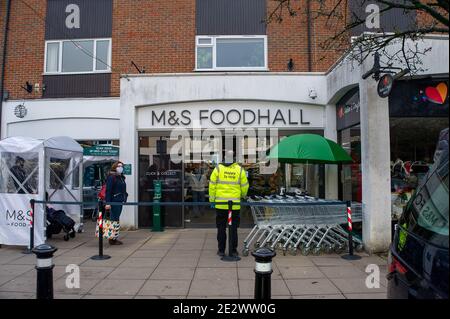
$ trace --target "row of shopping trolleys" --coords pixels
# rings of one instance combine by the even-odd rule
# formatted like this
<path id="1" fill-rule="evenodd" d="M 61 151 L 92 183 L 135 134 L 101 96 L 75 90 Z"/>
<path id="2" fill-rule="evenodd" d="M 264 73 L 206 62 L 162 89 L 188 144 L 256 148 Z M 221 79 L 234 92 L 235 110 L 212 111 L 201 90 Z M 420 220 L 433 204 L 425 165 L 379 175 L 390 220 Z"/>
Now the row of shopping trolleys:
<path id="1" fill-rule="evenodd" d="M 336 252 L 340 253 L 348 249 L 349 242 L 348 233 L 344 228 L 347 223 L 347 203 L 313 198 L 309 196 L 297 195 L 288 195 L 282 196 L 276 195 L 263 197 L 253 196 L 249 201 L 255 225 L 244 241 L 243 250 L 243 255 L 247 257 L 253 244 L 254 248 L 265 247 L 275 250 L 281 250 L 285 256 L 288 252 L 295 256 L 299 251 L 304 255 Z M 352 222 L 358 222 L 362 221 L 362 209 L 360 203 L 352 203 Z M 353 244 L 356 251 L 363 251 L 363 242 L 353 235 Z"/>

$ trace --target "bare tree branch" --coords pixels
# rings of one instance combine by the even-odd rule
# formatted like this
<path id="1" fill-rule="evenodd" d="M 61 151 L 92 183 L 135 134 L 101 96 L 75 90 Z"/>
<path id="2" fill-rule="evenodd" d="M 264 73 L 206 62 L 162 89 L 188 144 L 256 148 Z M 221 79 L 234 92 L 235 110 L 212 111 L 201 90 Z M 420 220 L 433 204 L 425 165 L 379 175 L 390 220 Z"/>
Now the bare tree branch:
<path id="1" fill-rule="evenodd" d="M 311 11 L 312 17 L 319 23 L 323 23 L 326 28 L 334 33 L 320 43 L 320 47 L 327 52 L 341 52 L 347 54 L 360 63 L 375 52 L 381 52 L 392 61 L 402 64 L 411 69 L 413 73 L 421 69 L 421 58 L 432 48 L 421 48 L 417 45 L 411 45 L 411 40 L 415 41 L 430 33 L 449 34 L 449 0 L 375 0 L 312 0 L 317 4 L 316 9 Z M 366 23 L 367 16 L 360 16 L 351 10 L 350 1 L 356 1 L 361 8 L 369 4 L 378 3 L 380 8 L 380 16 L 392 10 L 402 10 L 406 18 L 412 13 L 417 14 L 421 13 L 424 20 L 419 22 L 416 14 L 416 22 L 403 30 L 387 30 L 380 26 L 371 36 L 362 36 L 355 38 L 350 42 L 353 33 Z M 271 18 L 276 10 L 279 23 L 281 21 L 284 7 L 292 17 L 303 11 L 301 7 L 293 9 L 294 1 L 286 0 L 274 0 L 278 4 L 270 16 Z M 388 47 L 395 43 L 401 48 L 396 52 L 390 54 Z"/>

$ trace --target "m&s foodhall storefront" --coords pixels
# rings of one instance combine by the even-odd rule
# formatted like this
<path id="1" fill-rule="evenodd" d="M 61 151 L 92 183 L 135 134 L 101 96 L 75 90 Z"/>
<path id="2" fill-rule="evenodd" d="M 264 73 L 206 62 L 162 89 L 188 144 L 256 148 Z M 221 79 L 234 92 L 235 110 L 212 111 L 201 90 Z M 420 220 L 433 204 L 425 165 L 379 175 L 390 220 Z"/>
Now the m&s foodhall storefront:
<path id="1" fill-rule="evenodd" d="M 221 162 L 225 149 L 231 147 L 234 151 L 238 161 L 246 170 L 250 185 L 248 196 L 278 194 L 282 187 L 292 191 L 306 191 L 312 196 L 324 198 L 337 191 L 332 183 L 326 184 L 328 168 L 324 165 L 279 164 L 269 172 L 262 170 L 260 164 L 269 148 L 283 137 L 301 133 L 311 133 L 327 136 L 327 122 L 335 123 L 334 112 L 327 112 L 324 75 L 316 75 L 243 73 L 239 74 L 199 74 L 131 76 L 122 80 L 121 101 L 121 159 L 126 163 L 132 163 L 132 174 L 128 179 L 128 190 L 130 197 L 137 201 L 152 201 L 154 193 L 153 180 L 162 180 L 162 200 L 173 202 L 197 202 L 208 201 L 208 191 L 209 177 L 217 163 Z M 173 207 L 163 207 L 166 227 L 215 227 L 215 211 L 208 206 L 200 207 Z M 152 223 L 152 207 L 126 207 L 123 216 L 123 223 L 139 227 L 150 227 Z M 253 225 L 250 209 L 242 209 L 241 222 L 242 227 Z M 319 94 L 311 98 L 309 90 L 312 86 Z"/>
<path id="2" fill-rule="evenodd" d="M 391 222 L 399 194 L 395 178 L 397 158 L 401 160 L 403 167 L 415 173 L 407 177 L 407 182 L 414 182 L 415 174 L 418 180 L 428 160 L 432 158 L 439 131 L 448 125 L 448 93 L 443 88 L 449 86 L 444 78 L 429 77 L 397 81 L 389 98 L 380 98 L 376 92 L 376 81 L 362 80 L 352 72 L 345 76 L 340 75 L 348 69 L 341 67 L 324 74 L 266 73 L 238 73 L 134 75 L 121 79 L 120 123 L 120 159 L 132 168 L 127 182 L 130 201 L 150 201 L 153 196 L 153 180 L 163 180 L 163 200 L 174 202 L 208 201 L 207 187 L 212 169 L 220 162 L 227 140 L 231 142 L 239 161 L 248 173 L 251 194 L 274 194 L 282 189 L 306 191 L 313 196 L 331 199 L 349 199 L 363 202 L 363 216 L 362 231 L 365 245 L 376 251 L 383 251 L 390 241 Z M 267 150 L 280 138 L 299 133 L 315 133 L 339 142 L 348 149 L 355 162 L 346 173 L 331 165 L 280 165 L 271 173 L 262 172 L 259 164 Z M 207 208 L 173 207 L 165 207 L 165 226 L 170 227 L 214 227 L 214 211 Z M 121 219 L 123 225 L 135 228 L 151 226 L 152 212 L 150 207 L 139 208 L 127 206 Z M 242 215 L 242 227 L 253 223 L 250 212 L 243 210 Z M 346 114 L 354 118 L 348 123 L 338 124 Z M 243 140 L 236 137 L 239 131 L 244 131 Z M 436 100 L 434 93 L 438 92 L 442 100 Z M 318 94 L 310 95 L 311 88 Z"/>

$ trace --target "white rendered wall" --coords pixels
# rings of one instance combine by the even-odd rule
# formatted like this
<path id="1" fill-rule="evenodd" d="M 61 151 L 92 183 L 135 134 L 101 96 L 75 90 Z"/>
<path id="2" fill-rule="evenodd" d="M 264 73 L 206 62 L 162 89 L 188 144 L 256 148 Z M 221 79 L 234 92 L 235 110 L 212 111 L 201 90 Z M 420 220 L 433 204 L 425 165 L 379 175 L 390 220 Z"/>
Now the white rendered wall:
<path id="1" fill-rule="evenodd" d="M 127 187 L 129 195 L 129 201 L 137 201 L 138 187 L 137 183 L 138 151 L 137 146 L 139 123 L 143 124 L 142 119 L 138 119 L 137 114 L 149 115 L 148 110 L 155 109 L 160 109 L 167 105 L 168 109 L 178 103 L 185 103 L 190 105 L 194 102 L 210 101 L 213 109 L 215 101 L 236 101 L 256 103 L 261 100 L 261 105 L 271 101 L 278 103 L 284 102 L 311 107 L 315 106 L 323 111 L 317 113 L 323 118 L 321 122 L 325 127 L 329 124 L 323 121 L 334 120 L 325 116 L 323 109 L 326 103 L 327 93 L 325 78 L 324 74 L 272 73 L 199 73 L 197 74 L 151 74 L 130 76 L 121 79 L 120 130 L 121 149 L 120 154 L 123 162 L 132 164 L 132 174 L 128 179 Z M 124 207 L 121 219 L 122 226 L 138 226 L 137 209 L 133 207 Z M 309 91 L 313 87 L 317 93 L 317 98 L 313 99 L 309 97 Z M 149 130 L 152 128 L 147 126 L 142 129 Z M 168 131 L 174 127 L 167 127 Z"/>
<path id="2" fill-rule="evenodd" d="M 68 136 L 78 140 L 115 140 L 119 139 L 119 112 L 120 102 L 118 98 L 102 99 L 72 99 L 20 100 L 3 102 L 2 130 L 1 134 L 2 138 L 14 136 L 26 136 L 40 139 L 44 139 L 56 136 Z M 20 104 L 24 104 L 28 114 L 23 118 L 19 118 L 14 115 L 14 108 Z"/>

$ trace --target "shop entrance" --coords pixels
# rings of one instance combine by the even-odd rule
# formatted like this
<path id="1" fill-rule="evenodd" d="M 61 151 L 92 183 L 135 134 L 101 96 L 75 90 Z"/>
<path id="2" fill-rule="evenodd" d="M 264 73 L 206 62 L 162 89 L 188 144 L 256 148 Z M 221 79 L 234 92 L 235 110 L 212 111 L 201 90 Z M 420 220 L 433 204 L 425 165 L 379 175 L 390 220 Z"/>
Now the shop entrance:
<path id="1" fill-rule="evenodd" d="M 204 150 L 208 142 L 194 138 L 179 140 L 170 140 L 170 132 L 139 132 L 139 201 L 153 201 L 154 191 L 153 181 L 162 180 L 162 202 L 209 202 L 208 189 L 211 172 L 224 156 L 226 144 L 225 137 L 213 139 L 214 149 L 206 157 L 204 152 L 196 155 L 196 150 Z M 270 137 L 263 143 L 257 143 L 260 137 L 246 137 L 238 143 L 234 137 L 232 143 L 235 154 L 243 154 L 239 162 L 246 172 L 250 184 L 248 196 L 258 195 L 259 196 L 279 194 L 281 189 L 307 191 L 310 195 L 323 198 L 325 190 L 324 179 L 324 165 L 287 164 L 279 165 L 277 171 L 269 176 L 260 173 L 259 163 L 255 163 L 252 158 L 257 151 L 265 152 L 277 141 L 270 141 Z M 215 210 L 208 205 L 202 206 L 186 206 L 182 207 L 176 206 L 163 206 L 161 210 L 163 214 L 163 222 L 166 227 L 215 227 Z M 138 227 L 152 227 L 152 207 L 139 206 Z M 250 207 L 241 207 L 241 227 L 253 227 L 253 220 Z M 181 157 L 177 159 L 171 158 L 170 152 L 172 148 L 178 149 Z M 300 133 L 295 131 L 279 131 L 279 137 L 287 136 Z M 301 131 L 305 133 L 313 133 L 322 135 L 323 131 Z"/>
<path id="2" fill-rule="evenodd" d="M 181 161 L 171 158 L 170 151 L 179 141 L 170 139 L 170 135 L 166 132 L 156 133 L 142 132 L 139 137 L 139 201 L 152 201 L 154 196 L 154 180 L 162 180 L 162 202 L 209 203 L 208 190 L 210 175 L 222 156 L 213 153 L 208 159 L 203 159 L 197 154 L 193 154 L 193 144 L 199 141 L 192 140 L 190 146 L 188 140 L 183 141 L 180 153 L 187 155 Z M 163 224 L 167 227 L 215 227 L 215 210 L 206 204 L 202 206 L 163 206 L 161 210 L 163 214 Z M 152 227 L 152 208 L 143 206 L 139 208 L 138 227 Z M 249 227 L 254 223 L 249 209 L 244 206 L 241 210 L 241 227 Z"/>

